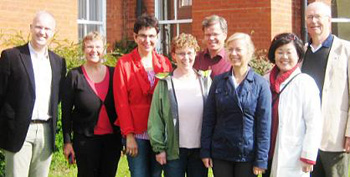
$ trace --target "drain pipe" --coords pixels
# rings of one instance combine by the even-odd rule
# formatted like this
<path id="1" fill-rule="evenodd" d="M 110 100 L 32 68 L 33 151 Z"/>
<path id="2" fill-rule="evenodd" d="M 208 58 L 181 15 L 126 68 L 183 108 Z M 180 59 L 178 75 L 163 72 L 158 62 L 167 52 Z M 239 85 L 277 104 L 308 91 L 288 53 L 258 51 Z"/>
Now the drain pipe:
<path id="1" fill-rule="evenodd" d="M 142 0 L 137 0 L 137 15 L 136 13 L 137 17 L 141 16 L 142 12 Z"/>
<path id="2" fill-rule="evenodd" d="M 308 35 L 306 27 L 305 14 L 306 14 L 307 0 L 302 0 L 301 9 L 301 36 L 304 43 L 307 43 L 308 41 Z"/>

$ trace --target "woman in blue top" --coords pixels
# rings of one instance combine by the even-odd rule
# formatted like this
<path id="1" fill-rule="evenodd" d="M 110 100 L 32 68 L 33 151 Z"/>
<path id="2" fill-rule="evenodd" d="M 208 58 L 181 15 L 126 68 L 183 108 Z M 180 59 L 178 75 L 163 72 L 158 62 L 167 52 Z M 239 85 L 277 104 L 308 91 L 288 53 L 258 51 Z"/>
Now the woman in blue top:
<path id="1" fill-rule="evenodd" d="M 215 77 L 210 89 L 204 112 L 201 140 L 201 156 L 204 164 L 207 168 L 213 167 L 214 176 L 225 177 L 242 177 L 255 176 L 264 172 L 267 167 L 268 155 L 270 139 L 271 113 L 271 95 L 268 83 L 264 78 L 254 72 L 248 65 L 254 53 L 254 46 L 249 35 L 242 33 L 235 33 L 226 41 L 226 47 L 232 67 L 231 70 Z"/>

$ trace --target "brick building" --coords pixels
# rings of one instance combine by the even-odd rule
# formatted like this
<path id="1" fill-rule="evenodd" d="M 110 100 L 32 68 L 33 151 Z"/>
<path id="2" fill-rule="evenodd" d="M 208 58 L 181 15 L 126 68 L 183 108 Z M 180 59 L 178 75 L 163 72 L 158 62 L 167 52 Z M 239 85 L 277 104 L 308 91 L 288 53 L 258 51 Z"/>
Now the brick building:
<path id="1" fill-rule="evenodd" d="M 14 34 L 17 32 L 22 31 L 25 37 L 26 37 L 29 31 L 32 20 L 35 14 L 39 10 L 46 10 L 52 13 L 57 18 L 57 23 L 58 37 L 75 41 L 77 41 L 78 28 L 77 23 L 77 13 L 78 5 L 77 1 L 65 0 L 51 0 L 47 1 L 41 0 L 0 0 L 0 39 L 11 33 Z M 0 50 L 2 49 L 0 45 Z"/>
<path id="2" fill-rule="evenodd" d="M 303 6 L 307 0 L 198 0 L 79 0 L 75 1 L 67 0 L 51 0 L 47 1 L 39 0 L 0 0 L 0 35 L 5 34 L 13 33 L 14 30 L 21 30 L 24 34 L 28 34 L 29 30 L 29 25 L 36 11 L 41 10 L 45 10 L 49 11 L 56 17 L 57 21 L 58 38 L 71 40 L 76 42 L 84 36 L 88 31 L 96 30 L 100 31 L 107 36 L 107 41 L 112 47 L 115 42 L 123 39 L 132 40 L 132 30 L 135 19 L 139 14 L 146 13 L 154 14 L 160 20 L 161 30 L 158 50 L 167 54 L 170 39 L 177 34 L 182 32 L 191 33 L 196 36 L 199 41 L 203 38 L 202 34 L 201 23 L 204 17 L 214 14 L 222 16 L 228 21 L 228 36 L 238 31 L 251 34 L 257 49 L 267 49 L 274 35 L 283 32 L 293 32 L 304 38 L 305 29 L 302 24 L 302 20 Z M 350 16 L 348 0 L 322 0 L 332 6 L 334 20 L 333 29 L 334 33 L 343 38 L 350 39 Z M 308 4 L 316 0 L 308 0 Z"/>

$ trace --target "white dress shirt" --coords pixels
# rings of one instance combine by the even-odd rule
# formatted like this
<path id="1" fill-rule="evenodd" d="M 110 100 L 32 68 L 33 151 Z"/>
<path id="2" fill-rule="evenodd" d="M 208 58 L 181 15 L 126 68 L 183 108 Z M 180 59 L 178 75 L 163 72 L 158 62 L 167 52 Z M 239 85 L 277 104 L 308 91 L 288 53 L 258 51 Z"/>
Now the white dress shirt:
<path id="1" fill-rule="evenodd" d="M 46 49 L 44 53 L 39 53 L 34 50 L 30 43 L 28 44 L 33 68 L 34 75 L 35 89 L 35 101 L 32 116 L 32 120 L 47 120 L 52 117 L 49 113 L 50 106 L 51 88 L 52 76 L 52 72 L 48 54 L 48 49 L 47 51 Z"/>

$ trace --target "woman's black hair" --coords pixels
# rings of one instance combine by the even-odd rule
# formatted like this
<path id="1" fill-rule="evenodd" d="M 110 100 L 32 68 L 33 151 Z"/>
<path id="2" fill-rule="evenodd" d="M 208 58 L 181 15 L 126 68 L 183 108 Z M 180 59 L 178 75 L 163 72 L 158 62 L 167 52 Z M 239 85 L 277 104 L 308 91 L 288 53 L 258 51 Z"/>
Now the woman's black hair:
<path id="1" fill-rule="evenodd" d="M 271 63 L 275 63 L 275 52 L 279 47 L 289 43 L 292 42 L 293 42 L 299 58 L 298 62 L 300 62 L 303 60 L 304 54 L 304 50 L 303 43 L 295 34 L 291 33 L 282 33 L 277 35 L 276 35 L 274 39 L 272 40 L 268 53 L 268 59 L 269 59 Z"/>
<path id="2" fill-rule="evenodd" d="M 139 30 L 140 30 L 145 27 L 149 27 L 157 29 L 156 30 L 158 35 L 159 30 L 158 21 L 154 16 L 146 14 L 142 14 L 144 15 L 139 16 L 136 21 L 134 25 L 134 29 L 133 30 L 135 34 L 138 34 Z"/>

